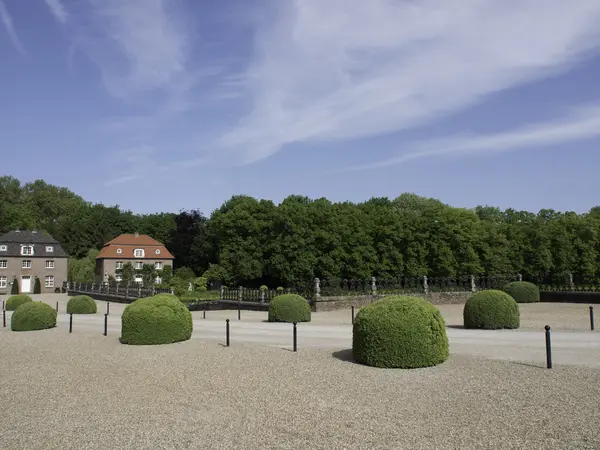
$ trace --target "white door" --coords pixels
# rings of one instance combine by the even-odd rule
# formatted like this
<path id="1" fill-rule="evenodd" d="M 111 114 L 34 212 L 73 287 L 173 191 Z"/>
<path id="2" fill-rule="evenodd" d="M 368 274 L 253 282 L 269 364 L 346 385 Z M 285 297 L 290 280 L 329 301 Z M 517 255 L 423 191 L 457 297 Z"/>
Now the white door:
<path id="1" fill-rule="evenodd" d="M 24 293 L 30 293 L 31 291 L 31 276 L 22 276 L 21 281 L 21 292 Z"/>

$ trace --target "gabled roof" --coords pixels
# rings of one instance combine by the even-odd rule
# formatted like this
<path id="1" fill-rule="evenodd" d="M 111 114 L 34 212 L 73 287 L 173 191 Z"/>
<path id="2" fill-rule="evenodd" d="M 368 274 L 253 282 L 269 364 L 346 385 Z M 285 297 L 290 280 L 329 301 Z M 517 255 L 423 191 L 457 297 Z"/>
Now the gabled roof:
<path id="1" fill-rule="evenodd" d="M 34 254 L 26 256 L 29 258 L 35 258 L 39 257 L 50 258 L 65 258 L 68 256 L 60 245 L 58 241 L 44 231 L 30 230 L 14 230 L 0 236 L 0 246 L 7 246 L 7 251 L 0 251 L 0 259 L 3 257 L 24 257 L 21 253 L 21 245 L 34 245 Z M 46 251 L 46 247 L 53 247 L 51 252 Z"/>
<path id="2" fill-rule="evenodd" d="M 147 235 L 131 234 L 123 234 L 106 243 L 100 251 L 96 259 L 128 259 L 145 260 L 150 259 L 155 260 L 160 259 L 173 260 L 174 256 L 169 252 L 163 244 Z M 144 257 L 135 257 L 133 252 L 137 249 L 144 249 Z"/>

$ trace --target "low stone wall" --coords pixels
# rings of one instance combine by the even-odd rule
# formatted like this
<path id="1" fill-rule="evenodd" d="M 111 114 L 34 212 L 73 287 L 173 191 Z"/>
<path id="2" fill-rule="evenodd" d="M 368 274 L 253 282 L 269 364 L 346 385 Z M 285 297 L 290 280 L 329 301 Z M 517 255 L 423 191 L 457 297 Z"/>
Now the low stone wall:
<path id="1" fill-rule="evenodd" d="M 343 309 L 348 309 L 352 307 L 359 308 L 366 306 L 376 301 L 385 297 L 386 295 L 365 295 L 361 296 L 324 296 L 312 301 L 312 312 L 333 311 Z M 473 292 L 433 292 L 431 293 L 403 294 L 406 295 L 420 297 L 425 299 L 436 305 L 449 304 L 464 304 Z"/>
<path id="2" fill-rule="evenodd" d="M 575 303 L 600 304 L 600 293 L 596 292 L 540 292 L 540 302 L 548 302 Z"/>

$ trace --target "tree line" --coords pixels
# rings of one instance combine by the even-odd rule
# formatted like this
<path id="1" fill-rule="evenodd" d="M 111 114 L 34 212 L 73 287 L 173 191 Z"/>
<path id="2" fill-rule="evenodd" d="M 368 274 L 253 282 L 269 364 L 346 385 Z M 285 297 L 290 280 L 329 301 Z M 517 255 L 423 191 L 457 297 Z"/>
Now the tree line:
<path id="1" fill-rule="evenodd" d="M 77 282 L 93 276 L 93 260 L 104 243 L 120 234 L 137 232 L 149 235 L 165 244 L 175 257 L 174 270 L 182 278 L 201 277 L 234 286 L 291 286 L 308 282 L 316 277 L 323 279 L 349 279 L 413 277 L 452 277 L 470 274 L 508 276 L 520 273 L 525 280 L 565 282 L 571 273 L 575 280 L 595 280 L 600 272 L 600 208 L 596 207 L 583 214 L 542 209 L 537 213 L 485 206 L 469 209 L 452 207 L 438 200 L 405 193 L 393 199 L 374 198 L 362 203 L 340 202 L 290 195 L 279 204 L 242 195 L 234 196 L 207 217 L 199 210 L 136 214 L 118 207 L 90 203 L 68 189 L 49 184 L 42 180 L 22 184 L 17 178 L 6 176 L 0 178 L 0 232 L 18 228 L 44 230 L 56 238 L 71 257 L 70 277 Z"/>

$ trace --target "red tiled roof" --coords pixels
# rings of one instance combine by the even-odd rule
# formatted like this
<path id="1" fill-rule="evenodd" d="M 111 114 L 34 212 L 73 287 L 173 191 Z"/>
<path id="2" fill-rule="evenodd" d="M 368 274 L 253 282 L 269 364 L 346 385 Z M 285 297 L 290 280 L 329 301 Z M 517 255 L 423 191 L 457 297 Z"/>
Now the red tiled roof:
<path id="1" fill-rule="evenodd" d="M 99 253 L 96 259 L 104 259 L 108 258 L 115 259 L 137 259 L 141 260 L 148 259 L 174 259 L 174 257 L 166 248 L 163 244 L 146 235 L 123 234 L 106 243 Z M 135 257 L 134 254 L 135 249 L 144 249 L 144 257 Z M 117 252 L 120 248 L 121 252 Z"/>

